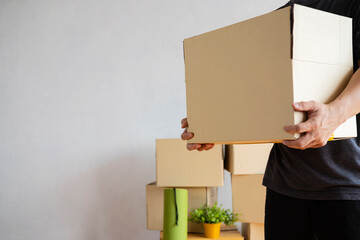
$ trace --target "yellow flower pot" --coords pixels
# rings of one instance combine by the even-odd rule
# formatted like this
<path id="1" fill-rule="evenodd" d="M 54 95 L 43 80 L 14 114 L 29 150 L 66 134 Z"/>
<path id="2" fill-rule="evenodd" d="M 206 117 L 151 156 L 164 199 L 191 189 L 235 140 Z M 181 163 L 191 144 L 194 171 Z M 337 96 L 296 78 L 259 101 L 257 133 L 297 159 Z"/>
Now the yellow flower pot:
<path id="1" fill-rule="evenodd" d="M 212 224 L 208 223 L 203 223 L 204 229 L 205 237 L 208 238 L 216 239 L 220 237 L 220 229 L 221 223 L 216 223 Z"/>

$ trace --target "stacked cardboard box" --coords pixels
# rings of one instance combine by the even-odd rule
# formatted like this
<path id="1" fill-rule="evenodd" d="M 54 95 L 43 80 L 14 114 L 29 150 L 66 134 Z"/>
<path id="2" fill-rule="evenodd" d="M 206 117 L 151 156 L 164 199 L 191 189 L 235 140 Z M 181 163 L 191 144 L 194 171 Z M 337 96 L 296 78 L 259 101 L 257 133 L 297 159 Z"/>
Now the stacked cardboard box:
<path id="1" fill-rule="evenodd" d="M 246 227 L 243 227 L 243 233 L 246 237 L 247 240 L 260 240 L 264 239 L 264 222 L 266 189 L 262 184 L 263 174 L 265 170 L 269 155 L 273 144 L 263 144 L 226 145 L 225 150 L 226 148 L 225 162 L 225 167 L 231 174 L 232 184 L 233 210 L 236 212 L 241 213 L 240 220 Z"/>
<path id="2" fill-rule="evenodd" d="M 186 141 L 179 139 L 156 139 L 156 182 L 148 184 L 146 187 L 147 226 L 147 230 L 154 230 L 163 231 L 163 192 L 164 188 L 169 187 L 183 188 L 188 190 L 188 210 L 190 211 L 195 208 L 201 207 L 205 204 L 212 205 L 217 201 L 217 187 L 223 185 L 224 177 L 223 147 L 219 144 L 209 151 L 204 152 L 190 151 L 186 150 Z M 188 232 L 202 233 L 203 229 L 202 225 L 188 222 Z"/>
<path id="3" fill-rule="evenodd" d="M 259 230 L 263 229 L 264 223 L 266 189 L 262 184 L 263 174 L 265 170 L 268 158 L 273 144 L 245 144 L 243 145 L 228 145 L 225 147 L 226 151 L 225 158 L 225 168 L 231 173 L 232 185 L 232 189 L 233 211 L 241 214 L 240 217 L 240 222 L 248 224 L 249 228 L 245 228 L 246 239 L 259 240 L 263 239 L 265 235 Z"/>
<path id="4" fill-rule="evenodd" d="M 243 223 L 242 229 L 243 235 L 244 235 L 246 240 L 264 240 L 265 233 L 264 224 L 258 223 Z"/>
<path id="5" fill-rule="evenodd" d="M 216 145 L 212 150 L 204 152 L 192 151 L 191 152 L 186 149 L 186 142 L 179 139 L 158 139 L 156 145 L 157 181 L 161 183 L 161 187 L 156 182 L 146 185 L 147 226 L 148 230 L 155 230 L 162 231 L 163 225 L 163 189 L 167 187 L 174 187 L 187 189 L 189 198 L 189 211 L 204 204 L 212 205 L 217 199 L 217 186 L 223 185 L 223 165 L 232 175 L 233 212 L 241 213 L 240 221 L 244 223 L 252 223 L 248 226 L 257 226 L 257 231 L 252 230 L 246 231 L 250 236 L 255 236 L 263 223 L 264 216 L 265 189 L 261 184 L 264 171 L 272 144 L 240 145 L 229 145 L 225 146 L 225 163 L 223 159 L 223 153 L 221 145 Z M 202 233 L 203 229 L 201 224 L 188 223 L 188 231 L 194 233 Z M 198 235 L 189 235 L 189 240 L 195 237 Z M 215 186 L 206 185 L 207 181 Z M 194 169 L 202 169 L 195 172 Z M 242 239 L 240 238 L 228 238 L 231 239 Z M 253 240 L 259 239 L 252 237 Z M 206 186 L 199 186 L 202 184 Z"/>

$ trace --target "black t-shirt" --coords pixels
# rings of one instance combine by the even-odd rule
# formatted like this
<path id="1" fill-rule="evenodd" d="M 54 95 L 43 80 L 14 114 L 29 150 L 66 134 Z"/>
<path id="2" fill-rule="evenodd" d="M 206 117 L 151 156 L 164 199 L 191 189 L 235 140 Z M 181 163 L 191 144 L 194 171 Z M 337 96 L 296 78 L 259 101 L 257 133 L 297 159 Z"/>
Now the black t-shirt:
<path id="1" fill-rule="evenodd" d="M 358 137 L 344 140 L 328 142 L 324 147 L 302 150 L 289 148 L 282 144 L 275 144 L 270 154 L 264 177 L 263 184 L 267 187 L 282 194 L 294 197 L 306 199 L 325 200 L 360 200 L 360 115 L 357 114 Z M 354 70 L 357 70 L 360 57 L 360 0 L 297 0 L 287 3 L 284 7 L 288 6 L 294 3 L 314 8 L 339 15 L 350 17 L 353 19 L 353 36 Z"/>

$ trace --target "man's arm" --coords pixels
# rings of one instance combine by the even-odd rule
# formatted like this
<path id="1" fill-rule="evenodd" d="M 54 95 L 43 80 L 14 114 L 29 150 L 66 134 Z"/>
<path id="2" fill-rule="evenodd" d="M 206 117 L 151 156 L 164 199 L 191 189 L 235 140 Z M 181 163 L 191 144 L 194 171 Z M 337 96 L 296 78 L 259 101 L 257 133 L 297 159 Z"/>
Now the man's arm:
<path id="1" fill-rule="evenodd" d="M 299 149 L 316 148 L 326 145 L 327 141 L 336 128 L 348 119 L 360 112 L 360 69 L 358 69 L 351 78 L 348 84 L 341 94 L 332 102 L 328 104 L 322 104 L 314 101 L 293 103 L 293 107 L 295 111 L 299 111 L 308 112 L 308 120 L 300 124 L 288 126 L 284 126 L 284 130 L 289 133 L 301 133 L 302 135 L 299 139 L 283 141 L 286 146 Z"/>

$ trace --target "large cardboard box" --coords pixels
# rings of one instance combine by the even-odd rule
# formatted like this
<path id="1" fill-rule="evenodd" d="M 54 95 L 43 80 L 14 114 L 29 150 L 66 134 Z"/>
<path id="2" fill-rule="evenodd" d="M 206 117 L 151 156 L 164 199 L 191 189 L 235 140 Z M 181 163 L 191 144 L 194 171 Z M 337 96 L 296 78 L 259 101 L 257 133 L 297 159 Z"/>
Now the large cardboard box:
<path id="1" fill-rule="evenodd" d="M 266 188 L 262 184 L 263 174 L 258 174 L 254 175 L 232 175 L 232 196 L 233 211 L 240 214 L 239 219 L 240 222 L 251 223 L 264 223 L 265 212 L 265 208 Z"/>
<path id="2" fill-rule="evenodd" d="M 222 146 L 217 144 L 213 149 L 206 151 L 188 151 L 186 147 L 187 142 L 180 139 L 156 139 L 156 184 L 159 186 L 170 186 L 172 187 L 183 186 L 187 187 L 222 186 L 224 179 L 224 166 Z"/>
<path id="3" fill-rule="evenodd" d="M 244 240 L 243 236 L 236 230 L 232 230 L 234 231 L 221 231 L 220 234 L 219 240 L 223 239 L 230 240 Z M 198 240 L 205 239 L 205 238 L 204 234 L 189 233 L 187 239 Z M 161 231 L 160 236 L 160 240 L 164 239 L 163 238 L 163 234 Z"/>
<path id="4" fill-rule="evenodd" d="M 264 224 L 250 223 L 243 223 L 242 225 L 243 235 L 245 236 L 246 240 L 263 240 L 265 239 Z"/>
<path id="5" fill-rule="evenodd" d="M 155 183 L 156 182 L 146 185 L 146 200 L 147 222 L 147 230 L 156 230 L 163 231 L 163 221 L 164 191 L 164 187 L 157 187 Z M 193 187 L 191 188 L 182 188 L 188 190 L 188 206 L 189 212 L 195 208 L 199 208 L 205 204 L 212 205 L 217 201 L 217 187 Z M 198 224 L 189 222 L 188 227 L 188 232 L 203 232 L 203 228 L 201 224 Z"/>
<path id="6" fill-rule="evenodd" d="M 352 40 L 352 19 L 295 4 L 293 11 L 293 26 L 291 22 L 291 8 L 289 7 L 184 40 L 184 50 L 187 108 L 187 115 L 189 126 L 188 131 L 196 134 L 188 143 L 243 143 L 280 142 L 284 139 L 297 139 L 300 135 L 286 133 L 283 129 L 284 125 L 298 124 L 306 119 L 306 113 L 293 111 L 292 102 L 315 100 L 322 103 L 328 103 L 335 99 L 342 91 L 353 73 Z M 356 136 L 356 120 L 354 116 L 339 127 L 334 133 L 335 139 L 347 138 Z"/>
<path id="7" fill-rule="evenodd" d="M 271 149 L 272 149 L 273 145 L 272 143 L 266 143 L 262 144 L 252 144 L 230 145 L 225 145 L 225 169 L 229 171 L 231 174 L 236 175 L 259 174 L 264 174 L 267 163 Z"/>

